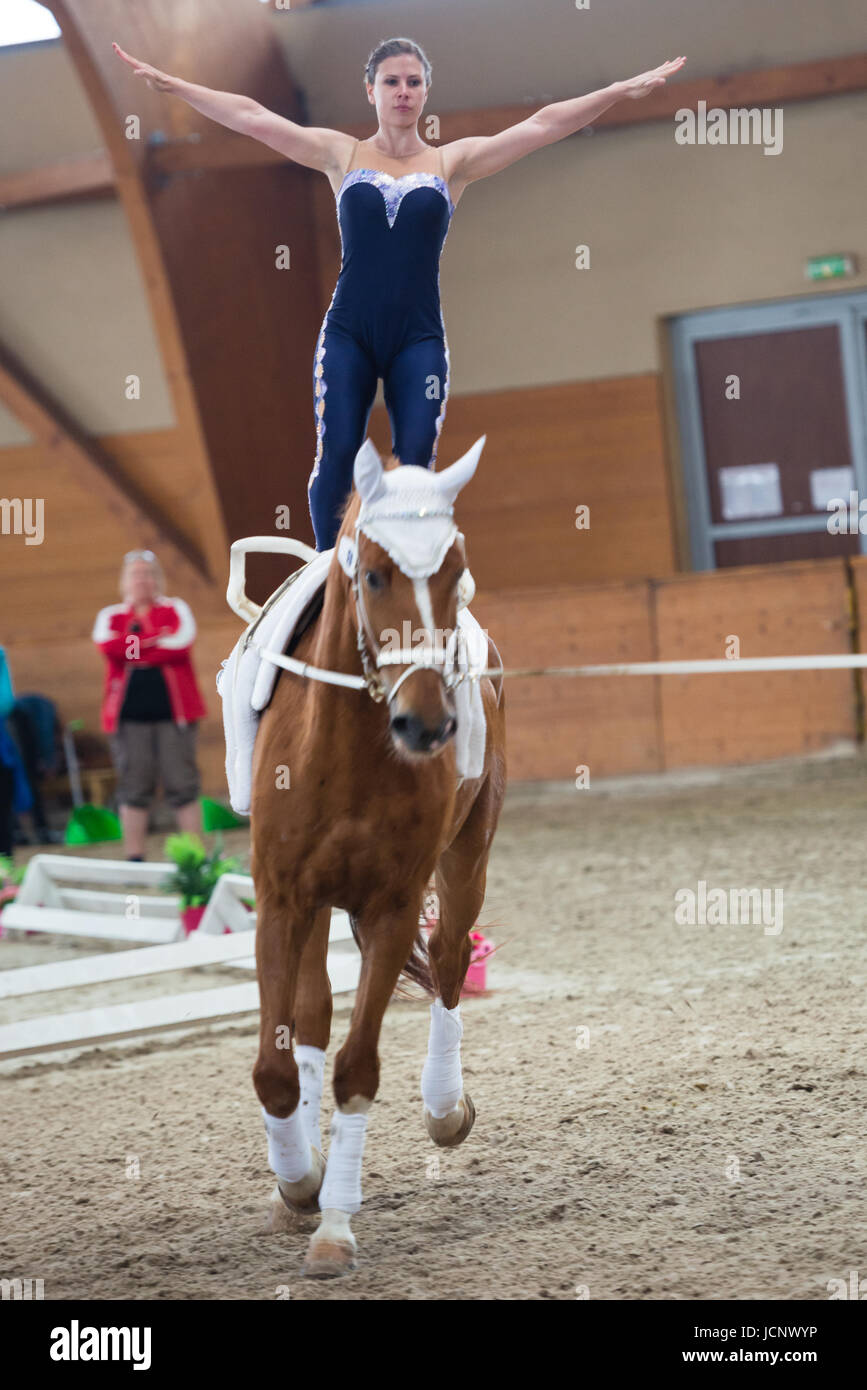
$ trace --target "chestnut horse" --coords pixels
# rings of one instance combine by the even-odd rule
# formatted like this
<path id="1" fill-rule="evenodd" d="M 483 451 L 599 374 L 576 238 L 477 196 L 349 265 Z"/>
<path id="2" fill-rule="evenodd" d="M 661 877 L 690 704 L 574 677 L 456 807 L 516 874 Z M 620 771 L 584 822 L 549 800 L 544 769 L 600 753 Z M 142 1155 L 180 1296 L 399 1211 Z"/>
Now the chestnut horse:
<path id="1" fill-rule="evenodd" d="M 296 1229 L 298 1213 L 323 1213 L 309 1246 L 303 1273 L 317 1278 L 341 1274 L 355 1266 L 356 1241 L 349 1220 L 361 1207 L 361 1165 L 369 1109 L 379 1086 L 378 1043 L 383 1015 L 402 973 L 418 980 L 432 997 L 429 1048 L 422 1075 L 425 1126 L 434 1143 L 445 1147 L 461 1143 L 472 1129 L 475 1108 L 461 1086 L 459 998 L 471 956 L 470 932 L 483 905 L 488 857 L 506 788 L 504 706 L 501 677 L 478 679 L 486 726 L 482 774 L 460 780 L 456 768 L 455 662 L 430 644 L 385 654 L 387 632 L 457 633 L 457 608 L 469 581 L 462 536 L 453 519 L 453 500 L 475 470 L 485 438 L 442 473 L 390 460 L 385 467 L 369 440 L 355 459 L 354 480 L 325 584 L 321 613 L 290 650 L 321 675 L 281 674 L 256 735 L 251 806 L 252 862 L 257 910 L 256 953 L 261 1005 L 259 1053 L 252 1073 L 268 1137 L 269 1162 L 278 1179 L 271 1201 L 269 1230 Z M 319 1104 L 333 1007 L 326 962 L 332 906 L 347 910 L 363 961 L 348 1035 L 335 1060 L 333 1084 L 335 1104 L 327 1166 L 321 1151 Z M 424 953 L 419 927 L 424 892 L 434 873 L 440 914 Z M 366 689 L 325 682 L 324 672 L 364 677 Z M 488 638 L 486 667 L 502 668 L 496 648 Z"/>

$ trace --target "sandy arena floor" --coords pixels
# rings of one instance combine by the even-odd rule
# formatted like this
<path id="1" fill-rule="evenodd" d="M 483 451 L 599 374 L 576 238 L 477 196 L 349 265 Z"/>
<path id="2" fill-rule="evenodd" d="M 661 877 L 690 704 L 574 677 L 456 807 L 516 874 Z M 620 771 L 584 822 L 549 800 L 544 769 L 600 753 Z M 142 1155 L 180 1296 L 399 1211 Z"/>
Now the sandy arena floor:
<path id="1" fill-rule="evenodd" d="M 354 1220 L 361 1267 L 339 1282 L 307 1282 L 299 1276 L 307 1235 L 265 1236 L 260 1226 L 271 1185 L 264 1134 L 250 1075 L 256 1048 L 255 1021 L 0 1067 L 0 1107 L 3 1115 L 1 1276 L 44 1278 L 46 1298 L 272 1299 L 283 1286 L 293 1299 L 826 1299 L 829 1281 L 867 1270 L 864 1215 L 865 1013 L 864 905 L 862 899 L 867 768 L 859 756 L 585 790 L 546 786 L 511 791 L 494 845 L 483 924 L 503 947 L 489 965 L 489 995 L 464 1002 L 464 1071 L 477 1111 L 476 1127 L 463 1148 L 437 1151 L 423 1132 L 419 1083 L 429 1020 L 424 1002 L 392 1002 L 381 1037 L 382 1083 L 367 1136 L 363 1210 Z M 701 881 L 714 887 L 783 889 L 783 929 L 776 936 L 759 925 L 677 925 L 674 894 Z M 71 944 L 15 934 L 0 941 L 0 962 L 9 966 L 72 955 Z M 64 1008 L 193 986 L 166 976 L 64 996 Z M 56 1008 L 60 995 L 45 995 L 2 1010 L 7 1020 Z M 349 1002 L 338 998 L 328 1070 L 346 1031 Z M 199 971 L 197 986 L 238 982 L 240 971 Z M 140 1177 L 127 1177 L 130 1155 L 138 1159 Z M 148 855 L 159 858 L 162 836 L 152 838 Z"/>

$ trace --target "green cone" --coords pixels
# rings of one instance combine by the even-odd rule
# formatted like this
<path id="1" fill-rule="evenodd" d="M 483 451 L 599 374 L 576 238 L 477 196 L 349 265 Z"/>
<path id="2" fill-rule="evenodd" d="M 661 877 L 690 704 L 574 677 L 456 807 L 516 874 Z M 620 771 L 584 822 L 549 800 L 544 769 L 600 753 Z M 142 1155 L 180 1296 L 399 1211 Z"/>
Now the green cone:
<path id="1" fill-rule="evenodd" d="M 123 839 L 122 826 L 117 816 L 108 809 L 87 804 L 83 804 L 72 812 L 65 830 L 64 842 L 69 845 L 98 843 Z"/>
<path id="2" fill-rule="evenodd" d="M 248 823 L 246 819 L 238 816 L 229 807 L 209 798 L 201 797 L 202 820 L 204 832 L 209 832 L 239 828 L 245 828 Z"/>

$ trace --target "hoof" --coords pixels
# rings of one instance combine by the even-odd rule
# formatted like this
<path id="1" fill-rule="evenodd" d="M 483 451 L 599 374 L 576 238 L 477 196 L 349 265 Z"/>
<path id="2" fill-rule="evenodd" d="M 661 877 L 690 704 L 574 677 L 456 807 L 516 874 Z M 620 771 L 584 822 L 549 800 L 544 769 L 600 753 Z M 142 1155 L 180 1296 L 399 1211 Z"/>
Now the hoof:
<path id="1" fill-rule="evenodd" d="M 302 1270 L 303 1276 L 310 1278 L 336 1278 L 354 1269 L 357 1265 L 355 1244 L 342 1241 L 323 1240 L 318 1242 L 313 1238 L 311 1242 Z"/>
<path id="2" fill-rule="evenodd" d="M 325 1175 L 326 1161 L 321 1152 L 311 1145 L 312 1165 L 310 1173 L 296 1183 L 289 1183 L 279 1178 L 271 1196 L 265 1230 L 273 1233 L 297 1230 L 304 1219 L 318 1214 L 318 1195 Z"/>
<path id="3" fill-rule="evenodd" d="M 279 1186 L 275 1185 L 270 1198 L 263 1231 L 267 1234 L 289 1234 L 301 1232 L 309 1229 L 315 1214 L 300 1211 L 288 1205 L 282 1195 Z"/>
<path id="4" fill-rule="evenodd" d="M 350 1228 L 350 1215 L 341 1209 L 327 1208 L 322 1211 L 322 1220 L 319 1228 L 311 1238 L 302 1273 L 307 1278 L 333 1278 L 338 1277 L 356 1268 L 357 1241 Z"/>
<path id="5" fill-rule="evenodd" d="M 434 1117 L 425 1107 L 424 1114 L 425 1126 L 434 1143 L 441 1147 L 453 1147 L 462 1143 L 470 1133 L 475 1119 L 475 1108 L 469 1095 L 465 1092 L 458 1106 L 453 1112 L 441 1118 Z"/>

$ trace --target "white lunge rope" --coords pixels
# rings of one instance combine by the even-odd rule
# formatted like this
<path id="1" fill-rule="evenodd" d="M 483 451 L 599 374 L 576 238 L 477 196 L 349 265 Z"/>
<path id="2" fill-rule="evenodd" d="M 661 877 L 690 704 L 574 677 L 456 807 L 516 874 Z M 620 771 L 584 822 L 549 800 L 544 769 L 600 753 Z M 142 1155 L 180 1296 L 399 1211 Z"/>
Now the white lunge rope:
<path id="1" fill-rule="evenodd" d="M 867 667 L 867 653 L 851 653 L 778 657 L 684 660 L 561 667 L 491 668 L 473 671 L 470 678 L 502 676 L 511 678 L 538 676 L 588 677 L 599 676 L 640 675 L 650 676 L 707 674 L 741 672 L 854 669 Z"/>

